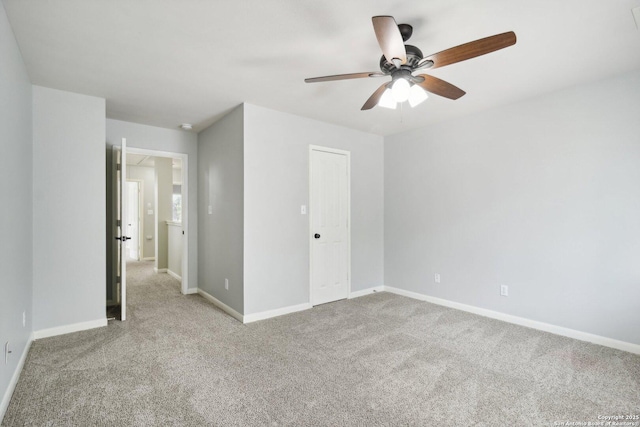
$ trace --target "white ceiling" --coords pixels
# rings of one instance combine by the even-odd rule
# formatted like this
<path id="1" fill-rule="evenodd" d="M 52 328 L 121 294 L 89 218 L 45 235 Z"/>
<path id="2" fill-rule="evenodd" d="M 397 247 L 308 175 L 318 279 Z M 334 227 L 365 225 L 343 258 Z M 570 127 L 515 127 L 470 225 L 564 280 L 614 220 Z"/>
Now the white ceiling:
<path id="1" fill-rule="evenodd" d="M 107 117 L 175 129 L 182 123 L 192 123 L 198 132 L 244 101 L 249 103 L 383 135 L 400 132 L 579 84 L 640 68 L 640 35 L 630 10 L 640 5 L 640 0 L 403 0 L 387 1 L 357 0 L 295 1 L 273 0 L 57 0 L 3 0 L 33 84 L 107 98 Z M 399 23 L 413 24 L 414 34 L 409 43 L 418 46 L 426 55 L 483 37 L 511 30 L 517 34 L 516 46 L 430 72 L 468 92 L 456 102 L 433 95 L 416 109 L 392 110 L 377 108 L 363 113 L 359 108 L 383 81 L 375 78 L 322 83 L 306 84 L 303 78 L 354 72 L 377 71 L 380 53 L 371 23 L 373 15 L 393 15 Z"/>

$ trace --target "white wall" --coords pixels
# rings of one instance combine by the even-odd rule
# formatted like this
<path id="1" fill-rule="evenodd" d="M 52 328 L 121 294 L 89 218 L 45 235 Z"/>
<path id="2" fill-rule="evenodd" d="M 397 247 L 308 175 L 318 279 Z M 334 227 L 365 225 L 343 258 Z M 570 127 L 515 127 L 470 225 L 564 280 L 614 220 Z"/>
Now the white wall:
<path id="1" fill-rule="evenodd" d="M 198 284 L 198 178 L 197 163 L 198 153 L 197 134 L 181 130 L 167 129 L 110 119 L 107 119 L 106 132 L 106 150 L 110 152 L 113 145 L 120 145 L 122 138 L 127 138 L 127 147 L 187 154 L 189 163 L 187 172 L 189 180 L 188 187 L 189 218 L 188 239 L 189 258 L 188 277 L 190 288 L 195 289 Z M 111 194 L 111 157 L 110 154 L 107 158 L 107 194 Z M 109 209 L 107 221 L 111 224 L 110 211 Z M 111 237 L 108 241 L 108 251 L 111 247 Z M 109 228 L 106 232 L 111 236 Z"/>
<path id="2" fill-rule="evenodd" d="M 168 230 L 166 221 L 172 221 L 172 200 L 173 188 L 172 181 L 173 177 L 172 166 L 172 159 L 164 157 L 155 157 L 155 197 L 156 203 L 155 207 L 156 217 L 156 241 L 155 251 L 156 255 L 155 266 L 158 269 L 168 269 Z"/>
<path id="3" fill-rule="evenodd" d="M 5 366 L 3 356 L 0 362 L 0 423 L 9 402 L 12 380 L 17 373 L 18 363 L 23 355 L 32 330 L 32 153 L 32 87 L 3 6 L 0 2 L 0 140 L 2 156 L 2 166 L 0 170 L 0 194 L 2 198 L 2 209 L 0 209 L 0 269 L 2 276 L 0 283 L 0 347 L 4 353 L 4 344 L 8 341 L 13 352 Z M 22 323 L 22 313 L 26 312 L 26 327 Z"/>
<path id="4" fill-rule="evenodd" d="M 168 263 L 167 270 L 178 276 L 182 277 L 182 242 L 183 238 L 182 233 L 182 228 L 180 223 L 170 222 L 167 224 L 168 232 Z"/>
<path id="5" fill-rule="evenodd" d="M 200 288 L 240 313 L 244 311 L 243 298 L 243 193 L 243 107 L 240 106 L 198 135 L 199 213 L 200 224 L 199 256 Z M 225 278 L 229 279 L 229 289 L 225 290 Z"/>
<path id="6" fill-rule="evenodd" d="M 318 145 L 351 151 L 351 291 L 383 285 L 383 141 L 382 137 L 252 105 L 244 104 L 244 142 L 244 314 L 250 314 L 309 302 L 309 216 L 300 214 L 300 205 L 309 205 L 309 145 Z"/>
<path id="7" fill-rule="evenodd" d="M 173 175 L 173 184 L 176 185 L 181 185 L 182 183 L 182 169 L 177 168 L 179 169 L 174 168 L 172 171 Z"/>
<path id="8" fill-rule="evenodd" d="M 634 73 L 542 96 L 536 99 L 385 138 L 385 281 L 386 285 L 624 341 L 640 344 L 640 149 L 640 73 Z M 509 285 L 509 297 L 500 297 L 499 284 Z M 441 274 L 442 284 L 434 284 L 434 273 Z"/>
<path id="9" fill-rule="evenodd" d="M 143 185 L 142 196 L 143 207 L 142 208 L 143 226 L 142 235 L 143 233 L 142 248 L 142 258 L 155 258 L 155 224 L 154 220 L 155 216 L 155 184 L 154 169 L 150 167 L 138 166 L 133 166 L 129 165 L 127 168 L 127 179 L 141 180 Z M 150 209 L 154 213 L 150 215 L 147 213 Z M 147 239 L 147 236 L 151 236 L 151 239 Z"/>
<path id="10" fill-rule="evenodd" d="M 35 331 L 93 321 L 105 321 L 105 274 L 106 244 L 104 230 L 106 219 L 105 210 L 105 99 L 34 86 L 33 93 L 33 279 L 33 322 Z"/>

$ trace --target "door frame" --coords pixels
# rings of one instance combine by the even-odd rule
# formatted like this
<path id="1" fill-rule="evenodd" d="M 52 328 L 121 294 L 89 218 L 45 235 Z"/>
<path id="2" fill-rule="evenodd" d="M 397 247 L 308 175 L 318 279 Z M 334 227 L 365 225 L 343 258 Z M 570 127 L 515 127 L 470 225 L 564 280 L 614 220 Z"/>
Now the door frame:
<path id="1" fill-rule="evenodd" d="M 127 153 L 136 154 L 147 155 L 155 157 L 176 158 L 180 159 L 182 163 L 182 183 L 181 187 L 182 205 L 182 226 L 183 234 L 182 261 L 182 275 L 181 292 L 184 296 L 189 293 L 189 258 L 191 255 L 189 252 L 189 212 L 190 208 L 188 194 L 189 181 L 188 166 L 188 154 L 182 153 L 154 150 L 138 148 L 127 146 Z"/>
<path id="2" fill-rule="evenodd" d="M 139 262 L 144 258 L 143 253 L 143 243 L 144 218 L 143 211 L 144 207 L 143 205 L 144 181 L 141 179 L 135 179 L 127 178 L 127 182 L 134 182 L 138 184 L 138 218 L 139 222 L 138 227 L 138 250 Z"/>
<path id="3" fill-rule="evenodd" d="M 116 195 L 117 203 L 117 210 L 119 213 L 119 222 L 117 226 L 120 232 L 120 241 L 116 244 L 119 249 L 118 258 L 120 265 L 120 283 L 116 282 L 116 299 L 120 304 L 120 321 L 126 321 L 127 297 L 127 293 L 126 280 L 127 276 L 126 269 L 126 247 L 124 238 L 126 229 L 128 210 L 126 209 L 128 201 L 128 188 L 126 180 L 127 176 L 127 147 L 126 138 L 122 138 L 120 147 L 115 147 L 116 158 L 119 152 L 119 164 L 116 160 L 116 164 L 121 167 L 115 169 L 120 171 L 120 177 L 116 171 L 116 186 L 121 191 Z"/>
<path id="4" fill-rule="evenodd" d="M 308 154 L 309 185 L 308 194 L 308 198 L 309 204 L 308 208 L 309 218 L 308 228 L 309 248 L 309 303 L 313 308 L 313 258 L 314 253 L 313 246 L 313 207 L 311 206 L 312 182 L 313 173 L 312 164 L 312 152 L 315 151 L 325 152 L 334 154 L 345 155 L 347 162 L 347 254 L 347 299 L 351 293 L 351 198 L 351 155 L 350 151 L 339 149 L 309 144 Z"/>

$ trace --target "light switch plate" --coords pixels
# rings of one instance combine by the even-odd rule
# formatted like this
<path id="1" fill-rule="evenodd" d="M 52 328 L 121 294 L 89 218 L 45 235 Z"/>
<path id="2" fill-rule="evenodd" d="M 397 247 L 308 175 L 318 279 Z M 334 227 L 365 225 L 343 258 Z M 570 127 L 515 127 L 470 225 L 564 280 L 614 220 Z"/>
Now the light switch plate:
<path id="1" fill-rule="evenodd" d="M 632 13 L 634 17 L 637 29 L 639 29 L 640 31 L 640 6 L 632 9 Z"/>
<path id="2" fill-rule="evenodd" d="M 307 213 L 307 206 L 305 205 L 301 205 L 301 207 L 300 211 L 301 215 L 306 215 Z"/>

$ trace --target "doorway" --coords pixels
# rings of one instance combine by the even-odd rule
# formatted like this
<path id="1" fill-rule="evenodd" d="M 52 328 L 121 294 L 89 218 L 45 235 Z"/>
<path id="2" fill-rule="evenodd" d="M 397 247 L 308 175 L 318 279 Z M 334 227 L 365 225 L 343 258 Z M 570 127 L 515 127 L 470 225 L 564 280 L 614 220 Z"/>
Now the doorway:
<path id="1" fill-rule="evenodd" d="M 113 273 L 110 283 L 112 298 L 107 297 L 107 306 L 116 306 L 111 312 L 119 313 L 115 317 L 124 320 L 126 311 L 126 259 L 131 260 L 153 262 L 155 273 L 168 273 L 180 282 L 180 293 L 185 294 L 189 293 L 189 282 L 188 267 L 189 263 L 188 220 L 189 205 L 188 194 L 188 155 L 186 154 L 127 147 L 123 138 L 122 147 L 114 147 L 113 178 L 113 224 L 109 224 L 118 243 L 113 246 L 111 261 Z"/>
<path id="2" fill-rule="evenodd" d="M 154 261 L 154 272 L 159 273 L 167 273 L 181 281 L 181 292 L 186 295 L 188 288 L 188 208 L 188 158 L 186 154 L 127 147 L 128 178 L 143 180 L 142 209 L 143 224 L 142 241 L 142 260 Z"/>
<path id="3" fill-rule="evenodd" d="M 350 153 L 346 151 L 316 146 L 309 147 L 310 188 L 310 300 L 312 306 L 347 298 L 350 291 Z"/>

